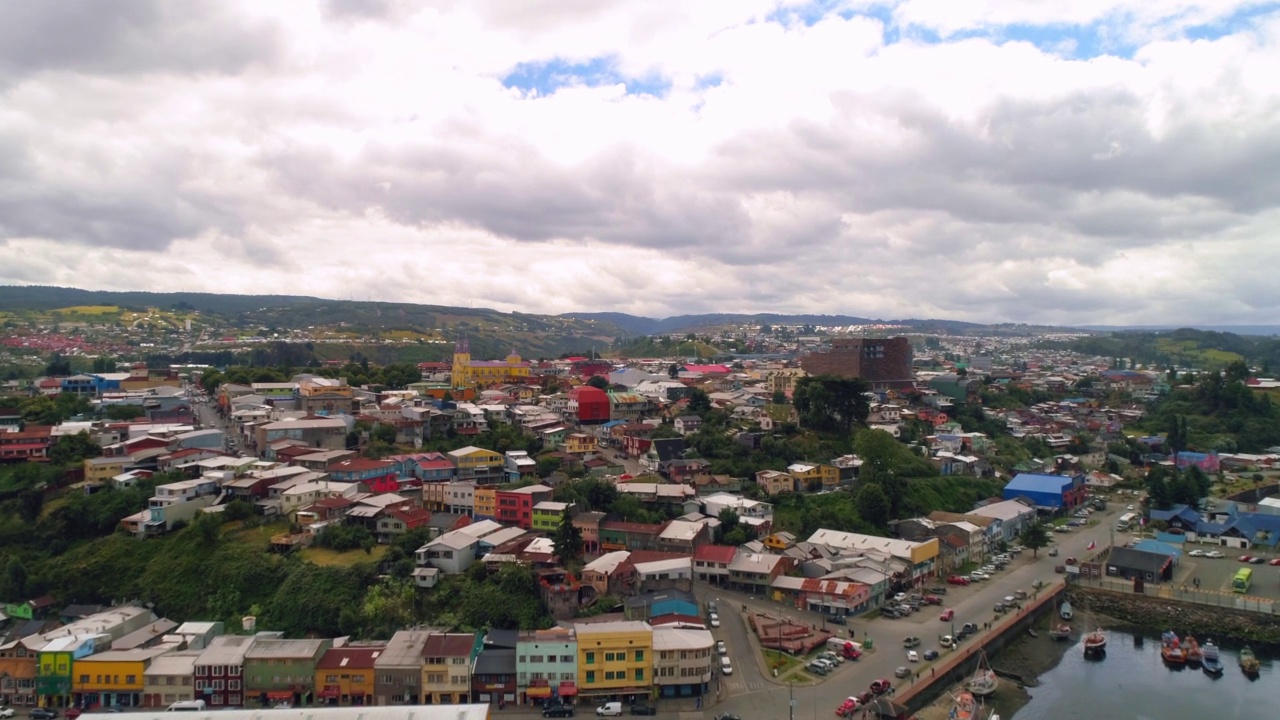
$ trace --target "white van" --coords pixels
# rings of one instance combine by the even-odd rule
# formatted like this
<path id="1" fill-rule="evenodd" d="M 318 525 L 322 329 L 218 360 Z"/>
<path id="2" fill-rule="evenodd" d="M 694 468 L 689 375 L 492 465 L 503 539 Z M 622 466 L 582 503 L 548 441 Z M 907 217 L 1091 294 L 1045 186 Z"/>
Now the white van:
<path id="1" fill-rule="evenodd" d="M 614 717 L 622 715 L 622 703 L 619 701 L 613 701 L 602 704 L 596 708 L 595 715 L 602 717 Z"/>
<path id="2" fill-rule="evenodd" d="M 189 701 L 181 701 L 175 702 L 168 706 L 167 711 L 172 712 L 180 712 L 184 711 L 193 712 L 202 712 L 206 710 L 206 704 L 204 700 L 191 700 Z"/>

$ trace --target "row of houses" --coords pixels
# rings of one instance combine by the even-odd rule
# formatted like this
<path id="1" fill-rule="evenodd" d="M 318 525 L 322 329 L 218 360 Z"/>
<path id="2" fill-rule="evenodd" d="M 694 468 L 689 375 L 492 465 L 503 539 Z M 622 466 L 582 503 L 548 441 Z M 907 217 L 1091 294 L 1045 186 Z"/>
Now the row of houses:
<path id="1" fill-rule="evenodd" d="M 539 703 L 549 699 L 702 695 L 713 675 L 714 641 L 709 631 L 682 613 L 651 623 L 623 618 L 577 623 L 537 631 L 491 630 L 479 633 L 458 633 L 429 628 L 399 630 L 388 641 L 362 642 L 322 638 L 289 639 L 268 631 L 225 635 L 221 623 L 178 623 L 158 618 L 144 608 L 128 606 L 103 610 L 59 628 L 12 639 L 0 646 L 0 698 L 9 706 L 159 708 L 181 701 L 203 700 L 209 708 L 269 707 L 277 704 L 363 706 L 480 703 Z"/>

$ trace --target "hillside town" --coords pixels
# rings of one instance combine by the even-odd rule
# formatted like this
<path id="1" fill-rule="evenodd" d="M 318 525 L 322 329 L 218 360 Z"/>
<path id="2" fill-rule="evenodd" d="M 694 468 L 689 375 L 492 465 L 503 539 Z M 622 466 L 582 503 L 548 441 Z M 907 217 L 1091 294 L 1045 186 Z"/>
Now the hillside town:
<path id="1" fill-rule="evenodd" d="M 160 479 L 145 506 L 118 518 L 117 530 L 140 543 L 161 542 L 205 516 L 254 517 L 276 529 L 263 552 L 295 554 L 340 528 L 356 528 L 379 546 L 419 537 L 410 578 L 416 592 L 427 598 L 451 577 L 514 565 L 531 569 L 552 626 L 466 629 L 436 625 L 430 617 L 384 638 L 285 637 L 246 615 L 238 628 L 210 618 L 167 618 L 142 605 L 86 606 L 55 597 L 8 597 L 0 656 L 0 697 L 9 706 L 65 709 L 68 718 L 91 708 L 164 708 L 198 700 L 202 707 L 488 703 L 498 707 L 615 700 L 716 697 L 743 649 L 726 650 L 712 594 L 765 599 L 823 622 L 752 616 L 755 644 L 799 655 L 841 647 L 853 619 L 904 617 L 990 576 L 1052 542 L 1052 535 L 1035 542 L 1036 528 L 1071 534 L 1112 499 L 1142 504 L 1138 490 L 1153 468 L 1195 471 L 1230 481 L 1275 467 L 1280 447 L 1258 452 L 1191 452 L 1171 434 L 1133 433 L 1154 402 L 1194 376 L 1117 367 L 1115 361 L 1035 348 L 1018 341 L 960 339 L 927 347 L 905 336 L 822 338 L 792 353 L 713 364 L 672 357 L 632 360 L 575 357 L 540 361 L 474 358 L 466 338 L 456 341 L 452 362 L 423 362 L 402 389 L 349 384 L 346 378 L 301 372 L 283 382 L 207 382 L 220 371 L 205 366 L 125 367 L 10 383 L 0 403 L 0 461 L 44 465 L 69 437 L 100 447 L 67 471 L 62 490 L 92 497 Z M 783 522 L 777 511 L 798 496 L 837 498 L 883 481 L 882 458 L 857 453 L 800 458 L 739 474 L 720 472 L 706 438 L 755 451 L 806 426 L 804 387 L 855 378 L 866 407 L 855 436 L 887 438 L 932 477 L 999 488 L 967 507 L 931 507 L 850 530 Z M 1110 561 L 1072 557 L 1057 573 L 1170 580 L 1168 533 L 1205 545 L 1274 551 L 1280 535 L 1280 503 L 1223 501 L 1124 514 L 1116 528 L 1123 533 L 1153 520 L 1167 533 L 1127 542 Z M 69 396 L 84 412 L 49 424 L 30 411 Z M 573 494 L 584 483 L 607 488 L 623 505 L 600 506 Z"/>

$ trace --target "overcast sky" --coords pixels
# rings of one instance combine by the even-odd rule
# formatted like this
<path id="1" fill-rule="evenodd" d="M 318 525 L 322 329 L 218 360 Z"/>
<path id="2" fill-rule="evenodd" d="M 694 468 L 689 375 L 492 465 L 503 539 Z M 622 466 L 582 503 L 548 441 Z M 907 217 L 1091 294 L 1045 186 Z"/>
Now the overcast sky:
<path id="1" fill-rule="evenodd" d="M 528 312 L 617 311 L 657 317 L 696 312 L 799 312 L 1078 324 L 1275 323 L 1280 296 L 1280 3 L 1239 0 L 920 0 L 800 3 L 775 0 L 335 0 L 302 2 L 20 0 L 0 4 L 0 282 L 134 290 L 275 293 L 490 307 Z"/>

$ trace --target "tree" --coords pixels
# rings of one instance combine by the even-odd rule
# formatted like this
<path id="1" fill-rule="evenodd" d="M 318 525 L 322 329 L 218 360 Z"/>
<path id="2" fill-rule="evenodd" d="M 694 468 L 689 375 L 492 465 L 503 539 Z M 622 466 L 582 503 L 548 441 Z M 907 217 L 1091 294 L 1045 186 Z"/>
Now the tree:
<path id="1" fill-rule="evenodd" d="M 572 520 L 568 513 L 564 513 L 552 537 L 553 543 L 553 553 L 563 567 L 568 567 L 570 563 L 577 560 L 581 555 L 583 548 L 582 534 L 579 528 L 573 524 Z"/>
<path id="2" fill-rule="evenodd" d="M 1033 521 L 1024 528 L 1019 538 L 1020 545 L 1033 550 L 1033 557 L 1038 557 L 1038 550 L 1045 547 L 1049 544 L 1050 538 L 1048 531 L 1044 524 L 1037 516 Z"/>
<path id="3" fill-rule="evenodd" d="M 55 352 L 50 359 L 49 363 L 45 366 L 43 374 L 49 376 L 57 377 L 62 376 L 68 376 L 72 374 L 70 359 L 63 356 L 59 353 Z"/>
<path id="4" fill-rule="evenodd" d="M 669 378 L 673 380 L 677 378 L 680 371 L 680 367 L 676 364 L 672 363 L 668 368 L 667 371 Z"/>
<path id="5" fill-rule="evenodd" d="M 1171 508 L 1174 502 L 1174 497 L 1163 468 L 1157 466 L 1150 471 L 1146 480 L 1149 502 L 1154 509 L 1167 510 Z"/>
<path id="6" fill-rule="evenodd" d="M 112 405 L 106 407 L 104 411 L 105 416 L 108 420 L 125 421 L 147 416 L 143 407 L 136 405 Z"/>
<path id="7" fill-rule="evenodd" d="M 860 517 L 867 522 L 879 528 L 886 528 L 890 517 L 890 500 L 878 483 L 868 482 L 861 486 L 855 496 L 855 503 Z"/>
<path id="8" fill-rule="evenodd" d="M 600 375 L 592 375 L 587 381 L 587 385 L 606 391 L 609 389 L 609 384 L 608 379 Z"/>
<path id="9" fill-rule="evenodd" d="M 395 443 L 397 433 L 394 425 L 389 423 L 379 423 L 373 430 L 371 435 L 373 440 L 392 445 Z"/>
<path id="10" fill-rule="evenodd" d="M 87 432 L 81 431 L 74 434 L 60 436 L 50 450 L 49 457 L 52 464 L 65 466 L 79 464 L 86 458 L 99 457 L 102 453 L 102 447 L 91 438 Z"/>
<path id="11" fill-rule="evenodd" d="M 870 411 L 870 404 L 866 394 L 869 388 L 865 382 L 857 378 L 845 378 L 827 375 L 805 377 L 798 380 L 792 398 L 792 402 L 800 416 L 801 424 L 815 430 L 844 432 L 847 436 L 856 424 L 864 423 Z"/>
<path id="12" fill-rule="evenodd" d="M 782 405 L 786 404 L 787 400 L 786 396 L 784 392 L 780 390 L 773 392 L 771 400 L 772 404 L 777 405 Z"/>
<path id="13" fill-rule="evenodd" d="M 705 413 L 711 410 L 711 402 L 708 394 L 703 390 L 699 388 L 695 388 L 690 391 L 688 409 L 694 413 Z"/>

